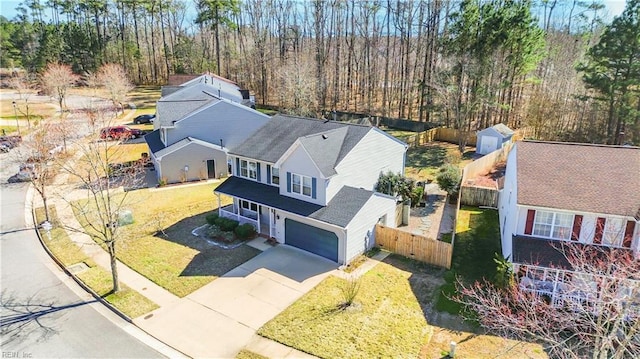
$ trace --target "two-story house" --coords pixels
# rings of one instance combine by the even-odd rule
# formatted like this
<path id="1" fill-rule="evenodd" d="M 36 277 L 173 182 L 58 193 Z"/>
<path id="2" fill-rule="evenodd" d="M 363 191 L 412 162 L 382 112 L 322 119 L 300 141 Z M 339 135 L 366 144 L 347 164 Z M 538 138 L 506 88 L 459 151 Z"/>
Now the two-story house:
<path id="1" fill-rule="evenodd" d="M 270 117 L 251 108 L 219 96 L 215 88 L 209 84 L 201 82 L 196 82 L 161 98 L 157 103 L 154 131 L 145 136 L 151 155 L 158 180 L 168 183 L 182 182 L 201 179 L 225 177 L 228 173 L 227 152 L 230 147 L 237 146 L 268 121 Z"/>
<path id="2" fill-rule="evenodd" d="M 374 227 L 378 223 L 394 227 L 396 199 L 373 191 L 380 174 L 390 172 L 403 173 L 407 145 L 374 127 L 290 116 L 277 115 L 240 145 L 231 149 L 229 155 L 233 168 L 233 175 L 215 189 L 220 206 L 220 195 L 233 196 L 233 204 L 219 209 L 219 215 L 253 224 L 262 235 L 344 264 L 374 245 Z"/>
<path id="3" fill-rule="evenodd" d="M 560 303 L 566 289 L 573 286 L 565 285 L 567 281 L 581 281 L 580 286 L 586 287 L 595 286 L 594 281 L 577 274 L 560 246 L 565 243 L 576 243 L 575 247 L 594 246 L 604 250 L 615 248 L 632 251 L 637 258 L 640 248 L 640 148 L 633 147 L 551 142 L 523 141 L 517 143 L 508 155 L 504 185 L 499 198 L 499 214 L 503 256 L 513 262 L 515 271 L 521 274 L 521 285 Z M 597 288 L 593 287 L 589 296 L 597 296 Z M 583 294 L 590 291 L 580 290 Z"/>

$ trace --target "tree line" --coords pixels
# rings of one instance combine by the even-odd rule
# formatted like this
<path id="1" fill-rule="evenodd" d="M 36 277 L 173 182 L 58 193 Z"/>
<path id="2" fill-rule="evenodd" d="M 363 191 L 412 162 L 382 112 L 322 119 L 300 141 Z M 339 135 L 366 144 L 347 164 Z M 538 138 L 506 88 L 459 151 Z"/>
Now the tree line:
<path id="1" fill-rule="evenodd" d="M 628 0 L 624 12 L 607 25 L 602 21 L 606 9 L 599 1 L 519 0 L 406 1 L 394 0 L 195 0 L 195 11 L 188 0 L 26 0 L 18 9 L 18 15 L 10 20 L 0 17 L 2 50 L 0 60 L 4 67 L 22 67 L 31 72 L 41 72 L 48 63 L 59 62 L 70 65 L 75 73 L 93 72 L 105 63 L 119 63 L 132 80 L 139 84 L 165 84 L 170 74 L 196 74 L 208 71 L 222 75 L 255 92 L 258 103 L 278 106 L 301 115 L 317 115 L 323 110 L 342 110 L 441 123 L 468 133 L 501 122 L 513 127 L 529 126 L 537 139 L 619 144 L 630 142 L 640 145 L 640 1 Z"/>

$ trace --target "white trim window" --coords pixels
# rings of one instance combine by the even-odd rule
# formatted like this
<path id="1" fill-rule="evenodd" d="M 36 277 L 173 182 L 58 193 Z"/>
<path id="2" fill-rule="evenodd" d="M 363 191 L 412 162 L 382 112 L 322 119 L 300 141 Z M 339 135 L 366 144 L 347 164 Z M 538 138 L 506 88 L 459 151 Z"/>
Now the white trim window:
<path id="1" fill-rule="evenodd" d="M 292 180 L 292 192 L 300 194 L 305 196 L 312 197 L 312 181 L 311 177 L 310 177 L 293 173 L 291 174 Z"/>
<path id="2" fill-rule="evenodd" d="M 271 183 L 275 185 L 279 185 L 280 181 L 279 182 L 280 177 L 279 172 L 279 168 L 272 167 L 271 170 Z"/>
<path id="3" fill-rule="evenodd" d="M 256 203 L 243 200 L 240 200 L 240 202 L 241 208 L 257 213 L 258 209 L 258 207 Z"/>
<path id="4" fill-rule="evenodd" d="M 543 211 L 536 211 L 533 228 L 533 235 L 543 237 L 564 240 L 569 240 L 571 237 L 573 222 L 573 214 L 549 212 Z"/>
<path id="5" fill-rule="evenodd" d="M 621 218 L 616 218 L 608 217 L 605 222 L 602 239 L 602 244 L 604 245 L 621 247 L 622 245 L 625 230 L 625 226 L 626 222 Z"/>
<path id="6" fill-rule="evenodd" d="M 256 162 L 244 160 L 240 160 L 240 176 L 243 177 L 255 180 L 257 179 L 257 164 Z"/>
<path id="7" fill-rule="evenodd" d="M 251 160 L 248 164 L 248 166 L 249 178 L 255 180 L 257 179 L 257 163 L 255 162 L 251 162 Z"/>

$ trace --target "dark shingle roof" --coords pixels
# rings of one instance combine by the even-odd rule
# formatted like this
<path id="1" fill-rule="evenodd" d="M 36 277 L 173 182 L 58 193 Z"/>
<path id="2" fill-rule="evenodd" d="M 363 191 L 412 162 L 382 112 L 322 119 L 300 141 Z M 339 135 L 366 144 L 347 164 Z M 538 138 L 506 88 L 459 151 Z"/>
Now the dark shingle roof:
<path id="1" fill-rule="evenodd" d="M 635 217 L 640 211 L 640 147 L 631 147 L 549 142 L 521 141 L 516 146 L 518 203 L 525 205 Z"/>
<path id="2" fill-rule="evenodd" d="M 368 126 L 356 125 L 337 122 L 282 115 L 276 115 L 244 142 L 231 150 L 230 153 L 267 162 L 275 163 L 290 147 L 299 138 L 304 137 L 301 141 L 320 169 L 327 175 L 334 173 L 334 168 L 355 145 L 372 129 Z"/>
<path id="3" fill-rule="evenodd" d="M 559 241 L 526 236 L 513 236 L 513 256 L 512 261 L 515 263 L 535 265 L 550 267 L 572 268 L 564 254 L 562 253 Z"/>
<path id="4" fill-rule="evenodd" d="M 172 126 L 177 121 L 182 119 L 187 115 L 208 104 L 218 100 L 210 99 L 207 101 L 198 100 L 194 101 L 182 101 L 178 102 L 158 101 L 156 111 L 157 112 L 156 119 L 160 121 L 162 126 Z"/>
<path id="5" fill-rule="evenodd" d="M 278 187 L 268 185 L 232 176 L 226 180 L 216 188 L 215 192 L 221 193 L 258 203 L 271 207 L 295 214 L 315 219 L 327 223 L 339 226 L 343 228 L 347 226 L 373 194 L 373 192 L 346 186 L 341 189 L 332 199 L 326 207 L 281 195 L 280 196 Z"/>
<path id="6" fill-rule="evenodd" d="M 161 150 L 165 148 L 165 147 L 161 140 L 160 134 L 160 130 L 155 130 L 145 135 L 144 138 L 149 147 L 149 148 L 152 153 L 156 153 Z"/>
<path id="7" fill-rule="evenodd" d="M 571 264 L 567 257 L 571 257 L 571 253 L 585 253 L 585 251 L 590 250 L 587 259 L 608 261 L 610 257 L 611 251 L 619 251 L 626 252 L 631 250 L 624 248 L 620 248 L 605 246 L 599 246 L 589 245 L 577 242 L 569 242 L 542 238 L 530 236 L 514 235 L 512 239 L 513 257 L 513 262 L 516 263 L 558 268 L 573 269 Z M 573 249 L 568 246 L 576 246 Z"/>

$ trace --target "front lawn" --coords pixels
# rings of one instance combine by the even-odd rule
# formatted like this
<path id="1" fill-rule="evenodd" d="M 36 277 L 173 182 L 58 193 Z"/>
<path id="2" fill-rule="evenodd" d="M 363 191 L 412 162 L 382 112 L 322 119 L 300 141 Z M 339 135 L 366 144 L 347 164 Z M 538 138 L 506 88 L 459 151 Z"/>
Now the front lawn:
<path id="1" fill-rule="evenodd" d="M 156 304 L 136 291 L 121 283 L 121 290 L 117 293 L 112 293 L 112 277 L 110 271 L 96 265 L 96 263 L 85 254 L 70 238 L 58 221 L 56 209 L 52 206 L 49 211 L 51 221 L 54 226 L 50 233 L 51 240 L 44 230 L 39 229 L 41 237 L 47 247 L 60 262 L 66 267 L 80 263 L 85 263 L 87 269 L 77 274 L 78 278 L 100 296 L 131 318 L 135 318 L 142 315 L 150 312 L 158 308 Z M 40 207 L 35 210 L 37 223 L 41 223 L 45 220 L 44 208 Z"/>
<path id="2" fill-rule="evenodd" d="M 134 223 L 121 228 L 122 236 L 117 245 L 117 255 L 121 261 L 144 276 L 178 296 L 183 297 L 212 281 L 223 274 L 248 260 L 260 252 L 256 249 L 245 245 L 229 250 L 221 249 L 191 234 L 192 230 L 206 223 L 205 217 L 217 207 L 217 199 L 212 192 L 218 183 L 187 186 L 178 186 L 159 189 L 145 189 L 128 192 L 127 208 L 132 211 Z M 222 205 L 229 203 L 226 199 Z"/>
<path id="3" fill-rule="evenodd" d="M 381 263 L 362 277 L 360 290 L 356 298 L 356 306 L 342 310 L 337 307 L 342 301 L 341 286 L 345 285 L 346 280 L 332 276 L 328 278 L 259 330 L 258 334 L 311 354 L 325 358 L 356 358 L 417 357 L 432 332 L 428 325 L 410 284 L 411 273 L 397 269 L 390 265 Z"/>

